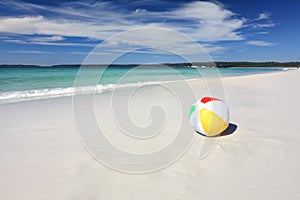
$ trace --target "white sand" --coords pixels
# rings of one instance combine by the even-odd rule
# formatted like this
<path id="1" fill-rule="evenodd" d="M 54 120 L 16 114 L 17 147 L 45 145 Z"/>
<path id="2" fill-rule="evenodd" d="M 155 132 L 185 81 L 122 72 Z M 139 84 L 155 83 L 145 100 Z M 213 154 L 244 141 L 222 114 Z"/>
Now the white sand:
<path id="1" fill-rule="evenodd" d="M 237 131 L 230 135 L 219 138 L 211 153 L 207 157 L 200 159 L 202 144 L 208 145 L 213 144 L 216 140 L 197 135 L 189 150 L 176 162 L 172 165 L 156 172 L 136 175 L 118 172 L 102 165 L 91 157 L 81 144 L 75 129 L 72 113 L 72 103 L 70 97 L 13 104 L 0 106 L 0 200 L 65 199 L 161 199 L 268 199 L 300 199 L 300 153 L 299 115 L 300 111 L 299 69 L 287 72 L 227 78 L 223 79 L 226 90 L 226 100 L 231 112 L 231 121 L 239 126 Z M 121 136 L 119 141 L 114 141 L 118 146 L 133 151 L 150 151 L 156 148 L 160 148 L 169 140 L 175 137 L 169 124 L 165 124 L 167 128 L 159 140 L 152 139 L 152 146 L 142 142 L 122 142 L 125 137 Z M 171 107 L 175 103 L 169 96 L 147 87 L 145 92 L 139 96 L 143 99 L 136 99 L 136 104 L 140 105 L 142 100 L 155 104 L 159 102 L 170 102 Z M 99 103 L 96 109 L 100 118 L 107 120 L 104 124 L 107 130 L 111 129 L 111 140 L 118 138 L 113 127 L 109 122 L 108 111 L 102 110 L 101 106 L 110 107 L 106 94 L 97 96 Z M 132 113 L 133 120 L 137 123 L 143 124 L 149 119 Z M 192 81 L 191 84 L 196 88 L 202 88 L 202 81 Z M 171 112 L 169 119 L 176 121 Z M 191 127 L 185 128 L 193 134 Z M 173 123 L 174 129 L 178 129 L 177 125 Z M 124 98 L 120 92 L 118 98 Z M 175 86 L 180 89 L 180 83 Z"/>

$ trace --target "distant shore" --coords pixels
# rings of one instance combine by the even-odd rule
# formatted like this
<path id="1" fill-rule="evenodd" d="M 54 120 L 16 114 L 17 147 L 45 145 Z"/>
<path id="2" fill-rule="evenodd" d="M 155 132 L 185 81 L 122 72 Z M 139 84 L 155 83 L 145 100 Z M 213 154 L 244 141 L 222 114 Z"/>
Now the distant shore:
<path id="1" fill-rule="evenodd" d="M 2 64 L 1 63 L 0 68 L 21 68 L 19 67 L 26 68 L 78 68 L 82 66 L 89 67 L 108 67 L 106 66 L 113 67 L 138 67 L 136 66 L 143 67 L 163 67 L 190 68 L 233 68 L 237 67 L 242 68 L 255 67 L 259 67 L 282 68 L 299 68 L 300 66 L 300 62 L 223 62 L 219 61 L 217 62 L 204 62 L 182 63 L 169 63 L 147 64 L 92 64 L 88 65 L 74 64 L 69 64 L 47 65 L 37 65 L 15 64 Z"/>

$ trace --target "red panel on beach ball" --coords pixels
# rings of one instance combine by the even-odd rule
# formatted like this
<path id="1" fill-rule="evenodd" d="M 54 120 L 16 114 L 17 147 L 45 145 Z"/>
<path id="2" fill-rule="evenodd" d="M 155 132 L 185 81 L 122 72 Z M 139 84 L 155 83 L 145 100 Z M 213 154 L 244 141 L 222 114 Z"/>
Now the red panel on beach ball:
<path id="1" fill-rule="evenodd" d="M 219 101 L 221 100 L 216 98 L 210 97 L 203 97 L 201 100 L 202 103 L 206 103 L 213 100 L 219 100 Z"/>

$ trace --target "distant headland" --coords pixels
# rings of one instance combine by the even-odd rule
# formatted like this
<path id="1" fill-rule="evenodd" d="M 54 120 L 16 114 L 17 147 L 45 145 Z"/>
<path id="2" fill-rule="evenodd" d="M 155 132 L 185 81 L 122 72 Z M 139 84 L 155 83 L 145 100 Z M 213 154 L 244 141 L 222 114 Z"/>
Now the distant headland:
<path id="1" fill-rule="evenodd" d="M 1 63 L 0 68 L 78 68 L 82 66 L 89 67 L 138 67 L 136 66 L 143 67 L 163 67 L 186 68 L 223 68 L 246 67 L 263 67 L 294 68 L 299 68 L 300 66 L 300 62 L 194 62 L 192 63 L 172 63 L 150 64 L 97 64 L 84 65 L 78 64 L 64 64 L 44 66 L 40 65 L 35 65 L 13 64 L 2 64 Z"/>

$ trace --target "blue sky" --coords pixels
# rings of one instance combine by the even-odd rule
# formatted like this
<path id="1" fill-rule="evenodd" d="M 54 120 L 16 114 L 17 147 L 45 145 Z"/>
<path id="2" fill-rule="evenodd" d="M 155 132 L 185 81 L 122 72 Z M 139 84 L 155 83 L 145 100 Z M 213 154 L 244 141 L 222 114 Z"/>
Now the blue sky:
<path id="1" fill-rule="evenodd" d="M 202 45 L 214 61 L 300 61 L 300 55 L 299 51 L 300 41 L 298 35 L 300 31 L 299 21 L 300 15 L 299 9 L 300 5 L 299 0 L 274 1 L 261 0 L 193 1 L 155 1 L 151 0 L 129 1 L 55 1 L 41 0 L 37 1 L 31 0 L 24 1 L 18 0 L 2 0 L 0 4 L 0 64 L 37 64 L 44 65 L 82 63 L 86 57 L 97 45 L 116 34 L 136 28 L 153 27 L 170 29 L 186 35 Z M 173 56 L 157 51 L 149 51 L 131 53 L 118 61 L 122 63 L 147 63 L 180 62 L 181 60 Z M 100 56 L 108 58 L 116 53 L 116 49 L 120 52 L 126 52 L 129 45 L 144 48 L 151 47 L 150 43 L 145 43 L 148 35 L 155 36 L 155 30 L 148 29 L 146 33 L 136 38 L 123 38 L 122 42 L 110 43 L 114 48 L 101 49 L 106 53 Z M 190 54 L 192 61 L 201 61 L 199 56 L 187 46 L 181 46 L 185 50 L 180 52 L 186 55 Z M 173 36 L 157 36 L 157 45 L 170 45 L 163 42 Z M 105 62 L 105 58 L 99 61 Z"/>

